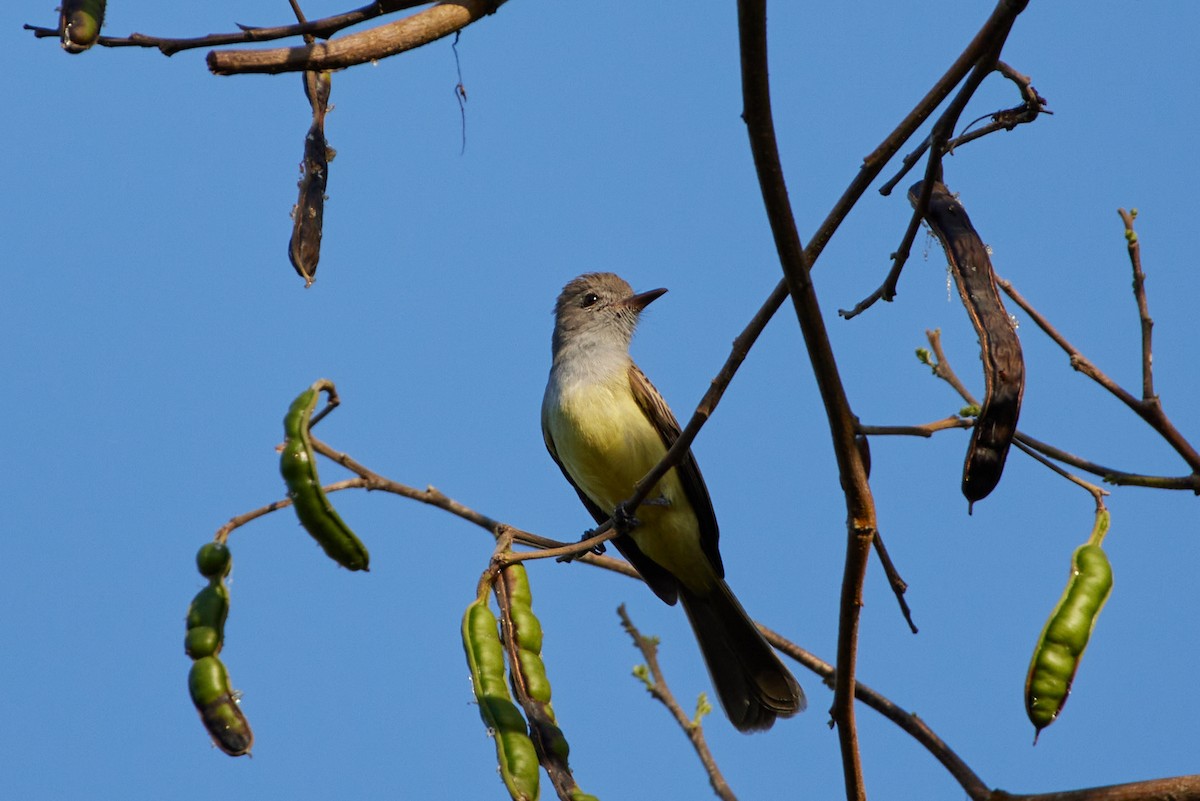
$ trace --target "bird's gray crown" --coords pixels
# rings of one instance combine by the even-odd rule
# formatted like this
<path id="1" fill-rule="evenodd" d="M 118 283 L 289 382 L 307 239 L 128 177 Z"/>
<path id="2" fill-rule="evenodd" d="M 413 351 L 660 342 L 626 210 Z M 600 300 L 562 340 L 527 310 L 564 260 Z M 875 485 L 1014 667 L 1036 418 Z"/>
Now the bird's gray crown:
<path id="1" fill-rule="evenodd" d="M 584 274 L 572 280 L 564 287 L 557 300 L 555 308 L 555 327 L 552 346 L 556 359 L 567 346 L 584 350 L 615 348 L 627 352 L 641 309 L 625 302 L 635 295 L 630 284 L 614 273 L 598 272 Z"/>

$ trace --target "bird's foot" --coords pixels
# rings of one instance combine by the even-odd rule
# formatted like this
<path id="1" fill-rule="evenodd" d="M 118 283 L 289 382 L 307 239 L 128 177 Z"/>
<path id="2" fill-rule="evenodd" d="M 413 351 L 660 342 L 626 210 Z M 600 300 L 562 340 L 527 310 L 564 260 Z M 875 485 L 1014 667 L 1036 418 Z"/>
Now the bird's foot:
<path id="1" fill-rule="evenodd" d="M 601 542 L 586 551 L 585 553 L 593 553 L 599 555 L 605 553 L 606 549 L 605 544 Z M 556 559 L 557 562 L 570 562 L 582 554 L 574 554 L 561 556 Z M 582 542 L 594 537 L 597 533 L 595 529 L 590 529 L 585 531 L 580 540 Z"/>
<path id="2" fill-rule="evenodd" d="M 641 524 L 637 517 L 622 503 L 617 506 L 613 513 L 613 518 L 614 528 L 619 532 L 624 534 Z"/>

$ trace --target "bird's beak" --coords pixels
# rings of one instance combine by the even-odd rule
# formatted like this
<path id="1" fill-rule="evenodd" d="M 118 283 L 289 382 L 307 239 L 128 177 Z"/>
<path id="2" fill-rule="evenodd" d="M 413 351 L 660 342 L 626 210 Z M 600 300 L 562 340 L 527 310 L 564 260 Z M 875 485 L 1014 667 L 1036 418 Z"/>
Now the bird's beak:
<path id="1" fill-rule="evenodd" d="M 639 312 L 655 300 L 665 294 L 668 290 L 664 288 L 660 288 L 629 296 L 620 302 L 620 306 Z"/>

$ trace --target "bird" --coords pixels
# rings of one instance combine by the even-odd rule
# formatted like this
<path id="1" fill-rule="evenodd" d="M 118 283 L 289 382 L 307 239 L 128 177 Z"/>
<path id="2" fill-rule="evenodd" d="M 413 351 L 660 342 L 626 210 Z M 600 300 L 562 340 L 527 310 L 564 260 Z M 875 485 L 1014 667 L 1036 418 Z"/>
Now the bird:
<path id="1" fill-rule="evenodd" d="M 805 694 L 724 581 L 724 568 L 718 546 L 718 526 L 707 487 L 691 450 L 659 482 L 636 510 L 617 509 L 633 492 L 634 486 L 662 457 L 682 432 L 666 401 L 630 357 L 630 345 L 642 310 L 668 290 L 662 288 L 635 294 L 630 284 L 612 272 L 593 272 L 579 276 L 565 285 L 556 301 L 551 367 L 540 413 L 546 449 L 598 524 L 615 515 L 632 516 L 632 527 L 612 541 L 657 596 L 672 606 L 679 600 L 692 627 L 719 700 L 733 726 L 744 732 L 770 729 L 777 717 L 790 717 L 806 708 Z"/>

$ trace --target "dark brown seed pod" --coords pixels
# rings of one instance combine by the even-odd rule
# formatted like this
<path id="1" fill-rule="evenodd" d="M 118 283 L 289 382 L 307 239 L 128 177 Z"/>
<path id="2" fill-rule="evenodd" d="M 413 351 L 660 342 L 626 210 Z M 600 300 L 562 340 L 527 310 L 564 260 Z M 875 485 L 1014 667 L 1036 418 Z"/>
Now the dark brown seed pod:
<path id="1" fill-rule="evenodd" d="M 963 304 L 979 337 L 985 384 L 984 399 L 973 430 L 964 466 L 961 492 L 971 504 L 986 497 L 998 485 L 1017 424 L 1024 385 L 1024 368 L 1022 350 L 1014 326 L 1001 301 L 987 248 L 972 225 L 963 206 L 941 181 L 934 183 L 925 220 L 943 246 Z M 909 188 L 908 197 L 915 207 L 922 190 L 922 182 Z"/>
<path id="2" fill-rule="evenodd" d="M 293 208 L 293 230 L 289 245 L 289 258 L 296 272 L 304 279 L 307 287 L 313 283 L 320 256 L 320 250 L 323 233 L 323 213 L 327 183 L 328 163 L 335 153 L 327 144 L 324 132 L 324 121 L 331 89 L 331 72 L 306 71 L 304 75 L 305 91 L 313 110 L 313 120 L 306 137 L 297 205 Z"/>

